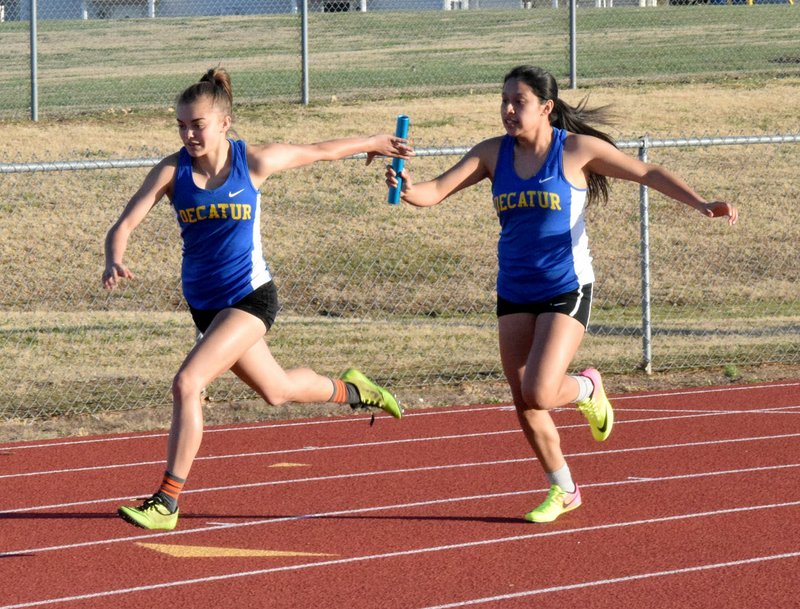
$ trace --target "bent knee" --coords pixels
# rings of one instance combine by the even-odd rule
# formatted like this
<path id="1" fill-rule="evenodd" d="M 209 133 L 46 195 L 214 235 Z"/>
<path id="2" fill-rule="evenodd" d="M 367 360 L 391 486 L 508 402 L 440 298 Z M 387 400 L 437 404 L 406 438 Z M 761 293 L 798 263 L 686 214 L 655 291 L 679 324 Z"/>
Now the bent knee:
<path id="1" fill-rule="evenodd" d="M 522 390 L 522 396 L 528 409 L 543 410 L 550 410 L 562 405 L 559 400 L 559 393 L 557 387 L 551 387 L 541 384 L 532 384 L 528 386 L 523 385 Z"/>
<path id="2" fill-rule="evenodd" d="M 203 380 L 182 370 L 177 373 L 173 379 L 172 386 L 172 394 L 175 399 L 180 400 L 199 396 L 205 388 L 205 384 Z"/>

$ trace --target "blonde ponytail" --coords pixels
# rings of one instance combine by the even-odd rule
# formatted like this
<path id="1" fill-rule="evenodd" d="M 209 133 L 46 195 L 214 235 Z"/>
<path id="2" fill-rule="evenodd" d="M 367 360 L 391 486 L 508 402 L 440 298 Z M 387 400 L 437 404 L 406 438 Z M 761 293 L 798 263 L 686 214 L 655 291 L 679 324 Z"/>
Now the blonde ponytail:
<path id="1" fill-rule="evenodd" d="M 184 105 L 193 103 L 202 97 L 210 97 L 215 108 L 227 115 L 232 115 L 233 96 L 230 76 L 224 68 L 218 67 L 210 69 L 201 77 L 200 81 L 190 86 L 179 95 L 176 102 L 177 105 Z"/>

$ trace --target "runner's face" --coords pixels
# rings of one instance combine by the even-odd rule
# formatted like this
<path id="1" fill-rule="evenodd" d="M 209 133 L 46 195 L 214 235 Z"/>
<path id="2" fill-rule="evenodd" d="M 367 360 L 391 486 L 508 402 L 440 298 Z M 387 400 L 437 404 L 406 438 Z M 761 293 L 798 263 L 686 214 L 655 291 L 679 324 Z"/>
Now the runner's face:
<path id="1" fill-rule="evenodd" d="M 179 105 L 177 109 L 177 122 L 179 134 L 187 151 L 194 157 L 201 156 L 218 147 L 221 141 L 226 138 L 227 131 L 230 126 L 228 118 L 213 105 L 213 101 L 207 97 L 202 97 L 191 103 Z"/>
<path id="2" fill-rule="evenodd" d="M 505 83 L 502 91 L 501 112 L 501 119 L 508 134 L 516 137 L 538 127 L 543 119 L 549 120 L 545 111 L 546 104 L 541 101 L 530 86 L 523 82 L 512 78 Z"/>

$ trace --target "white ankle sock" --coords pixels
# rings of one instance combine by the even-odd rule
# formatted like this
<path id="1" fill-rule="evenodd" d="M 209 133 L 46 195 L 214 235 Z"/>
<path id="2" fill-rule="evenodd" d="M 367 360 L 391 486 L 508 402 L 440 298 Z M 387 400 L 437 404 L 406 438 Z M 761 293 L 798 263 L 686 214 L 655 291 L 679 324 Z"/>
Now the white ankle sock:
<path id="1" fill-rule="evenodd" d="M 571 378 L 575 379 L 579 386 L 579 391 L 578 395 L 575 400 L 575 402 L 589 398 L 593 394 L 594 386 L 592 380 L 588 377 L 580 375 L 575 376 L 571 376 Z"/>
<path id="2" fill-rule="evenodd" d="M 572 479 L 568 465 L 565 463 L 561 468 L 553 472 L 547 472 L 546 475 L 548 480 L 551 485 L 554 484 L 558 485 L 561 489 L 569 493 L 575 492 L 576 487 Z"/>

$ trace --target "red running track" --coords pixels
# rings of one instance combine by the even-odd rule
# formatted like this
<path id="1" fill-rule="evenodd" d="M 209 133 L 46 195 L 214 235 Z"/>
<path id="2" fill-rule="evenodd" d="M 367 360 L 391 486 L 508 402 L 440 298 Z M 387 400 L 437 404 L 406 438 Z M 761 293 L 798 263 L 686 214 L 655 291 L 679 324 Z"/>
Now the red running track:
<path id="1" fill-rule="evenodd" d="M 564 450 L 583 495 L 584 505 L 549 525 L 526 524 L 520 517 L 544 498 L 547 486 L 507 404 L 409 411 L 401 422 L 380 415 L 372 428 L 364 416 L 218 427 L 208 430 L 181 503 L 182 518 L 175 532 L 150 533 L 130 526 L 115 516 L 117 505 L 151 493 L 161 476 L 166 438 L 163 433 L 67 439 L 0 445 L 0 609 L 31 607 L 218 607 L 381 608 L 574 606 L 596 608 L 712 608 L 799 607 L 797 588 L 800 560 L 800 381 L 613 396 L 617 424 L 608 442 L 595 444 L 583 419 L 573 409 L 555 411 Z"/>

